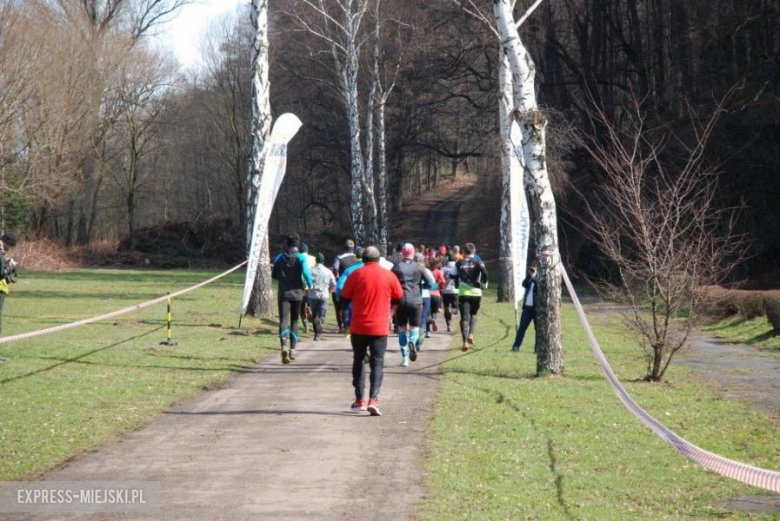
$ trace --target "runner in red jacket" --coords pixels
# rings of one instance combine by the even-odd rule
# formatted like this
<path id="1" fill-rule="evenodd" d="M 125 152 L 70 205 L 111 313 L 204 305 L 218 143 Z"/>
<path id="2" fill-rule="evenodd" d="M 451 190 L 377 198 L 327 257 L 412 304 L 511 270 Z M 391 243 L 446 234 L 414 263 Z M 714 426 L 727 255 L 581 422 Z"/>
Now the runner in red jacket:
<path id="1" fill-rule="evenodd" d="M 353 367 L 352 374 L 356 400 L 350 408 L 354 411 L 368 410 L 372 416 L 381 416 L 379 409 L 378 398 L 383 378 L 384 357 L 387 346 L 388 325 L 390 318 L 391 303 L 400 300 L 403 296 L 403 289 L 394 273 L 385 269 L 379 264 L 380 252 L 375 246 L 368 246 L 363 253 L 364 266 L 350 274 L 341 292 L 342 305 L 352 304 L 351 342 L 353 350 Z M 370 369 L 370 390 L 368 403 L 364 400 L 365 382 L 365 368 L 364 359 L 369 349 L 371 354 Z"/>

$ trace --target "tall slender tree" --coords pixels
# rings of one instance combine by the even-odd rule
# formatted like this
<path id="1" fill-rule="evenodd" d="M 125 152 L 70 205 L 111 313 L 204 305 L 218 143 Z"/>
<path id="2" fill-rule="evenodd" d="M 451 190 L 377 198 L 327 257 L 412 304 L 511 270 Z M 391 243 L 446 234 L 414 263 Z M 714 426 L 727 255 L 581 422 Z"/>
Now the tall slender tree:
<path id="1" fill-rule="evenodd" d="M 247 233 L 246 238 L 248 255 L 252 235 L 257 189 L 259 187 L 266 153 L 266 146 L 271 130 L 268 27 L 268 0 L 252 0 L 251 11 L 251 22 L 254 30 L 252 45 L 252 99 L 251 142 L 247 180 Z M 255 316 L 271 314 L 271 270 L 268 262 L 260 262 L 247 312 Z M 269 241 L 266 233 L 261 245 L 261 259 L 266 260 L 270 255 Z"/>
<path id="2" fill-rule="evenodd" d="M 304 30 L 325 42 L 331 54 L 338 82 L 338 87 L 346 109 L 349 129 L 350 151 L 350 219 L 354 238 L 359 243 L 366 239 L 363 211 L 367 183 L 365 178 L 366 166 L 362 150 L 361 133 L 359 74 L 361 49 L 365 41 L 363 30 L 363 22 L 369 6 L 369 0 L 335 0 L 327 5 L 321 0 L 297 0 L 311 13 L 289 12 Z"/>

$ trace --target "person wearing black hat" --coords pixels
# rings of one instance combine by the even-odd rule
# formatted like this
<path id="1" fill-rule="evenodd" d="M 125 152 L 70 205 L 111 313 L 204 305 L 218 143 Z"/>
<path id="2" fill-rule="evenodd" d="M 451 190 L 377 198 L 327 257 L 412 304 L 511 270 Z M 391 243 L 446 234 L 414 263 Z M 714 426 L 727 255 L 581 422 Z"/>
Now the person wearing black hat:
<path id="1" fill-rule="evenodd" d="M 4 255 L 17 245 L 17 239 L 15 235 L 8 233 L 4 233 L 0 238 L 0 333 L 2 330 L 2 312 L 6 295 L 10 292 L 9 285 L 11 281 L 11 276 L 15 269 L 15 264 L 13 260 L 6 260 Z M 5 358 L 0 357 L 0 361 L 5 361 Z"/>
<path id="2" fill-rule="evenodd" d="M 322 325 L 325 319 L 330 294 L 335 292 L 336 288 L 336 281 L 332 271 L 325 266 L 325 257 L 323 253 L 319 253 L 316 258 L 317 263 L 312 270 L 312 285 L 308 295 L 308 304 L 312 314 L 312 319 L 314 331 L 314 340 L 317 341 L 321 338 L 323 330 Z"/>

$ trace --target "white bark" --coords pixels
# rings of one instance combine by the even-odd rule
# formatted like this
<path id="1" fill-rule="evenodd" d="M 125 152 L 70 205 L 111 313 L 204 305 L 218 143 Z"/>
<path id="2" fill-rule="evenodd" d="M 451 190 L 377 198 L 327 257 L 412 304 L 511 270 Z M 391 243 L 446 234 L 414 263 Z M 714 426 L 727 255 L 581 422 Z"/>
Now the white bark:
<path id="1" fill-rule="evenodd" d="M 378 217 L 375 193 L 374 166 L 374 134 L 373 130 L 378 78 L 374 75 L 371 85 L 366 108 L 366 149 L 364 161 L 364 188 L 365 216 L 365 228 L 367 244 L 376 244 L 378 237 L 377 223 Z"/>
<path id="2" fill-rule="evenodd" d="M 350 219 L 355 243 L 363 243 L 367 239 L 376 239 L 372 230 L 367 238 L 365 218 L 372 220 L 370 228 L 376 227 L 377 215 L 375 199 L 373 164 L 373 136 L 370 121 L 365 131 L 371 135 L 367 140 L 367 155 L 363 155 L 361 141 L 361 126 L 359 84 L 358 78 L 359 72 L 360 49 L 365 40 L 361 32 L 362 21 L 371 0 L 334 0 L 326 4 L 325 0 L 298 0 L 299 3 L 312 10 L 319 19 L 316 24 L 299 13 L 291 13 L 302 26 L 311 34 L 323 40 L 330 48 L 339 84 L 347 112 L 350 137 Z"/>
<path id="3" fill-rule="evenodd" d="M 560 326 L 560 305 L 561 285 L 557 231 L 557 218 L 555 201 L 547 170 L 546 159 L 546 119 L 538 108 L 535 87 L 535 65 L 520 38 L 512 11 L 513 0 L 493 0 L 494 12 L 499 35 L 511 68 L 515 116 L 523 135 L 523 154 L 525 162 L 525 182 L 529 201 L 534 217 L 534 235 L 536 243 L 539 274 L 539 301 L 537 305 L 537 373 L 559 374 L 563 372 L 563 356 Z"/>
<path id="4" fill-rule="evenodd" d="M 388 231 L 389 225 L 388 218 L 387 197 L 388 189 L 387 180 L 386 133 L 385 107 L 395 86 L 395 79 L 398 75 L 401 64 L 401 58 L 398 59 L 392 80 L 388 80 L 389 85 L 385 86 L 382 76 L 380 57 L 380 45 L 382 21 L 381 16 L 381 0 L 376 0 L 375 7 L 374 61 L 373 66 L 373 86 L 376 90 L 373 106 L 376 120 L 375 124 L 377 155 L 377 179 L 376 200 L 378 208 L 375 210 L 378 246 L 385 257 L 389 248 L 388 242 Z"/>
<path id="5" fill-rule="evenodd" d="M 388 237 L 388 226 L 387 189 L 388 191 L 387 180 L 386 135 L 385 115 L 384 111 L 385 107 L 386 98 L 384 95 L 376 108 L 377 112 L 376 116 L 377 118 L 376 130 L 377 134 L 377 148 L 378 170 L 377 174 L 378 188 L 378 195 L 377 199 L 378 205 L 379 223 L 378 236 L 379 246 L 383 256 L 386 256 L 389 246 L 387 243 Z"/>
<path id="6" fill-rule="evenodd" d="M 513 101 L 512 80 L 509 68 L 509 62 L 502 47 L 500 47 L 499 67 L 499 108 L 501 151 L 501 167 L 502 171 L 501 182 L 502 189 L 500 227 L 500 265 L 498 295 L 498 302 L 508 302 L 514 299 L 514 285 L 512 253 L 511 190 L 513 146 L 510 137 L 510 120 L 514 108 Z"/>
<path id="7" fill-rule="evenodd" d="M 361 142 L 358 75 L 359 65 L 358 54 L 354 39 L 350 39 L 347 45 L 347 53 L 343 75 L 347 106 L 350 140 L 351 166 L 351 199 L 350 204 L 352 228 L 356 244 L 361 244 L 365 236 L 362 214 L 363 198 L 364 169 Z M 345 22 L 350 23 L 350 12 L 345 10 Z M 347 4 L 351 5 L 351 1 L 347 0 Z"/>
<path id="8" fill-rule="evenodd" d="M 251 241 L 257 191 L 260 183 L 266 152 L 266 146 L 271 129 L 270 84 L 269 78 L 268 43 L 268 0 L 252 0 L 251 19 L 254 30 L 254 36 L 252 44 L 252 109 L 250 154 L 248 162 L 247 189 L 247 227 L 246 246 L 248 255 Z M 271 314 L 271 276 L 270 265 L 266 262 L 261 262 L 259 266 L 253 292 L 247 312 L 256 316 L 261 315 L 266 316 Z M 261 246 L 262 259 L 268 259 L 270 252 L 267 233 Z"/>

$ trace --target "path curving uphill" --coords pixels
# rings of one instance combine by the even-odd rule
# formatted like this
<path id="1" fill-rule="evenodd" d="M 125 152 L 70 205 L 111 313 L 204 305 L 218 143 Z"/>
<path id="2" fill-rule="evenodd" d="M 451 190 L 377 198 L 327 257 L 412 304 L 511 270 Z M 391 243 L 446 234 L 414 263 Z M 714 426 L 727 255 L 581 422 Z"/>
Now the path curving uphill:
<path id="1" fill-rule="evenodd" d="M 466 178 L 457 183 L 451 184 L 446 182 L 421 197 L 409 202 L 403 210 L 394 216 L 397 225 L 393 231 L 392 236 L 396 242 L 411 242 L 416 245 L 421 244 L 435 247 L 442 243 L 450 245 L 456 243 L 461 240 L 460 234 L 464 233 L 462 223 L 467 217 L 464 211 L 466 204 L 481 194 L 481 188 L 474 178 Z"/>

